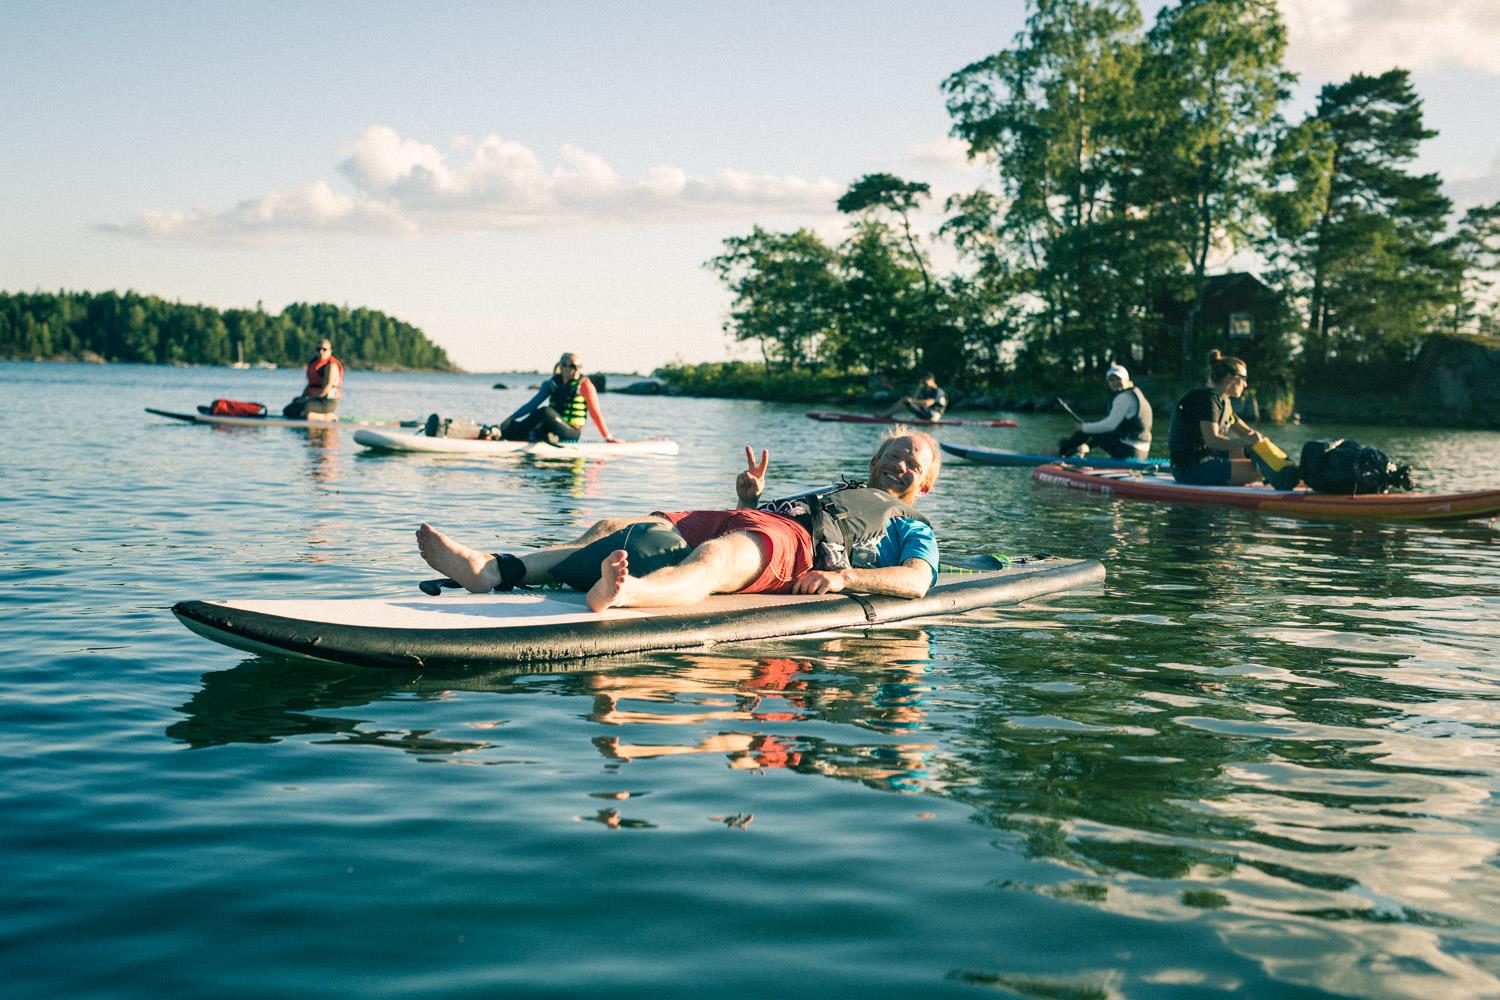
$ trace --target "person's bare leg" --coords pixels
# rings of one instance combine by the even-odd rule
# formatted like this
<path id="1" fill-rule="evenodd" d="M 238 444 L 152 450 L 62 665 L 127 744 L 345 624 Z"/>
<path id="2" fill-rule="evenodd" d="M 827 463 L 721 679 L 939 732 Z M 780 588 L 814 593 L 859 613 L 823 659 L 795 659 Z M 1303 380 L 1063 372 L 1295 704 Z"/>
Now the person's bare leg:
<path id="1" fill-rule="evenodd" d="M 501 582 L 497 562 L 491 555 L 468 547 L 451 539 L 426 523 L 422 523 L 416 533 L 419 550 L 425 562 L 435 570 L 453 579 L 472 593 L 485 593 L 493 590 Z"/>
<path id="2" fill-rule="evenodd" d="M 600 611 L 610 607 L 663 607 L 695 604 L 713 593 L 733 593 L 750 584 L 762 573 L 769 559 L 769 543 L 757 534 L 734 532 L 709 541 L 698 547 L 682 563 L 662 568 L 644 577 L 629 576 L 628 557 L 621 549 L 611 553 L 601 564 L 601 578 L 588 593 L 586 601 L 591 610 Z"/>
<path id="3" fill-rule="evenodd" d="M 423 522 L 416 534 L 420 553 L 429 566 L 456 581 L 471 592 L 484 593 L 494 590 L 501 582 L 497 560 L 492 554 L 481 552 L 457 542 Z M 521 583 L 534 585 L 551 581 L 550 569 L 583 546 L 632 524 L 656 522 L 667 523 L 663 518 L 644 517 L 605 519 L 590 527 L 580 538 L 569 544 L 528 552 L 521 559 L 526 571 Z"/>

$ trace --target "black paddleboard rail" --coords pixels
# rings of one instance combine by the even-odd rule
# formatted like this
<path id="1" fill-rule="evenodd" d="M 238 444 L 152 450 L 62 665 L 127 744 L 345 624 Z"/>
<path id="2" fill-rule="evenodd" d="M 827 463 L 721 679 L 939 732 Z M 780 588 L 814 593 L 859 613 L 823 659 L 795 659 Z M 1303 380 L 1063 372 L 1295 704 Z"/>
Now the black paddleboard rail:
<path id="1" fill-rule="evenodd" d="M 181 602 L 172 610 L 188 627 L 217 641 L 342 663 L 408 669 L 465 669 L 513 664 L 521 665 L 767 639 L 959 613 L 979 607 L 1007 604 L 1102 582 L 1106 573 L 1100 562 L 1050 560 L 994 573 L 979 573 L 934 587 L 925 597 L 912 599 L 870 595 L 829 594 L 776 606 L 652 615 L 638 618 L 608 618 L 567 625 L 522 625 L 503 628 L 427 629 L 331 624 L 298 620 L 202 601 Z"/>

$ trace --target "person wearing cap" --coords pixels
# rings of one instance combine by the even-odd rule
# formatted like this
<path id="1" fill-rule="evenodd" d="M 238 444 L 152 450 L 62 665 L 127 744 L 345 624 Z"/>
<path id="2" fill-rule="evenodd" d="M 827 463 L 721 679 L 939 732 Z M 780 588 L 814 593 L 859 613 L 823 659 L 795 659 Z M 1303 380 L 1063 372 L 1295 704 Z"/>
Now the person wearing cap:
<path id="1" fill-rule="evenodd" d="M 1146 460 L 1150 449 L 1153 415 L 1151 405 L 1139 388 L 1132 382 L 1128 369 L 1115 362 L 1106 371 L 1106 382 L 1114 393 L 1109 412 L 1105 417 L 1097 421 L 1078 423 L 1077 432 L 1059 442 L 1059 454 L 1064 457 L 1072 456 L 1084 445 L 1102 447 L 1112 458 Z"/>

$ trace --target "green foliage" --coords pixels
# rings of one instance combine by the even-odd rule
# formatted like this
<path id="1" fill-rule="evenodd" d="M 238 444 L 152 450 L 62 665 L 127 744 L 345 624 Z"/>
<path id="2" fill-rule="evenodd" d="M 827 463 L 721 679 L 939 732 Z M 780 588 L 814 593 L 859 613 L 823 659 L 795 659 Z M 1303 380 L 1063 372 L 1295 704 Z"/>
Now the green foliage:
<path id="1" fill-rule="evenodd" d="M 1494 292 L 1500 270 L 1500 201 L 1490 205 L 1474 207 L 1466 212 L 1457 231 L 1447 244 L 1462 270 L 1461 296 L 1454 306 L 1450 324 L 1451 331 L 1457 333 L 1495 333 L 1500 316 Z"/>
<path id="2" fill-rule="evenodd" d="M 1159 263 L 1169 264 L 1173 258 L 1188 262 L 1190 303 L 1181 338 L 1182 371 L 1189 370 L 1204 351 L 1199 326 L 1210 255 L 1216 248 L 1245 246 L 1261 228 L 1263 175 L 1281 125 L 1277 110 L 1288 95 L 1293 76 L 1280 66 L 1287 36 L 1274 0 L 1187 0 L 1163 9 L 1147 36 L 1138 97 L 1149 126 L 1137 164 L 1151 167 L 1139 173 L 1155 234 L 1172 245 Z"/>
<path id="3" fill-rule="evenodd" d="M 942 83 L 954 135 L 967 143 L 971 159 L 994 166 L 993 184 L 947 198 L 944 221 L 925 244 L 912 219 L 930 196 L 929 185 L 887 173 L 868 173 L 852 183 L 836 206 L 852 218 L 847 239 L 831 248 L 809 232 L 752 234 L 726 241 L 726 253 L 710 262 L 736 295 L 726 328 L 738 339 L 759 343 L 768 364 L 790 371 L 835 366 L 843 371 L 897 378 L 928 368 L 948 382 L 1026 385 L 1089 383 L 1114 359 L 1141 373 L 1197 381 L 1208 346 L 1225 347 L 1252 363 L 1272 409 L 1289 409 L 1299 374 L 1367 381 L 1370 372 L 1397 372 L 1433 331 L 1500 331 L 1492 288 L 1500 261 L 1500 204 L 1471 212 L 1452 232 L 1438 177 L 1408 172 L 1419 143 L 1430 136 L 1404 69 L 1325 87 L 1317 112 L 1290 126 L 1280 115 L 1294 77 L 1282 66 L 1287 34 L 1275 0 L 1180 0 L 1163 8 L 1146 31 L 1135 0 L 1030 0 L 1027 24 L 1009 47 L 963 67 Z M 1238 275 L 1209 272 L 1252 250 L 1266 262 L 1272 291 L 1257 282 L 1247 306 Z M 1228 309 L 1253 312 L 1253 338 L 1227 344 Z M 958 260 L 950 274 L 935 273 L 928 250 L 941 240 Z"/>
<path id="4" fill-rule="evenodd" d="M 456 370 L 443 351 L 415 327 L 375 311 L 322 304 L 292 304 L 275 317 L 260 310 L 227 310 L 177 303 L 132 292 L 0 293 L 0 358 L 75 358 L 91 353 L 109 361 L 219 365 L 240 360 L 302 366 L 323 337 L 332 341 L 338 358 L 351 367 L 389 367 L 428 370 Z"/>
<path id="5" fill-rule="evenodd" d="M 1141 16 L 1132 0 L 1039 0 L 1014 47 L 962 68 L 943 83 L 955 134 L 969 143 L 971 153 L 993 160 L 1003 209 L 991 217 L 995 243 L 975 241 L 976 218 L 959 223 L 969 238 L 956 245 L 980 249 L 973 280 L 997 300 L 1022 298 L 1019 365 L 1026 370 L 1095 367 L 1107 362 L 1110 342 L 1137 321 L 1144 298 L 1138 257 L 1142 215 L 1132 193 L 1132 176 L 1120 166 L 1128 162 L 1142 127 L 1135 95 L 1141 49 L 1137 36 Z M 971 214 L 978 204 L 972 199 L 961 207 Z"/>
<path id="6" fill-rule="evenodd" d="M 1287 286 L 1303 300 L 1306 310 L 1304 360 L 1314 372 L 1360 367 L 1387 371 L 1414 358 L 1422 337 L 1436 329 L 1459 308 L 1465 267 L 1457 244 L 1443 236 L 1451 206 L 1436 174 L 1415 175 L 1405 168 L 1416 156 L 1418 143 L 1436 134 L 1423 126 L 1420 101 L 1404 69 L 1373 76 L 1356 74 L 1344 83 L 1325 86 L 1312 118 L 1287 134 L 1277 158 L 1279 188 L 1270 213 L 1278 228 L 1274 252 Z"/>
<path id="7" fill-rule="evenodd" d="M 861 398 L 866 387 L 864 379 L 852 379 L 842 370 L 831 368 L 774 369 L 765 365 L 743 362 L 694 364 L 673 363 L 658 369 L 654 374 L 683 395 L 728 398 L 749 398 L 766 400 L 803 402 Z"/>
<path id="8" fill-rule="evenodd" d="M 704 265 L 716 271 L 733 293 L 733 304 L 724 328 L 737 340 L 759 343 L 766 365 L 792 369 L 815 364 L 825 339 L 836 332 L 841 285 L 835 270 L 835 252 L 810 231 L 803 228 L 791 233 L 773 233 L 756 226 L 749 236 L 726 239 L 724 252 Z"/>

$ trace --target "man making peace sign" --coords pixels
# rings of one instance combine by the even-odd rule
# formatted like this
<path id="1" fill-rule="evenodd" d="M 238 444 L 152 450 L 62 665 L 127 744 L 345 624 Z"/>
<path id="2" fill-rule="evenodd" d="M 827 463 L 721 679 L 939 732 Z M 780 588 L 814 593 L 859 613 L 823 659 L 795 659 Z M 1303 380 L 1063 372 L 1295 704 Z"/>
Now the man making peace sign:
<path id="1" fill-rule="evenodd" d="M 656 512 L 649 517 L 602 520 L 572 544 L 519 555 L 486 554 L 456 542 L 424 523 L 416 532 L 420 551 L 427 564 L 474 593 L 558 581 L 588 592 L 587 603 L 594 612 L 613 607 L 662 607 L 694 604 L 713 593 L 783 593 L 812 594 L 849 591 L 913 598 L 923 596 L 935 581 L 939 559 L 936 538 L 925 517 L 911 505 L 935 485 L 941 461 L 937 443 L 926 433 L 901 431 L 885 438 L 872 459 L 866 486 L 821 491 L 756 506 L 763 489 L 770 455 L 746 448 L 746 468 L 736 478 L 739 507 L 735 510 Z"/>

